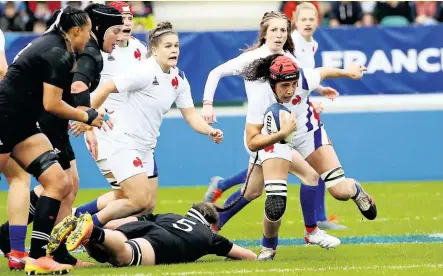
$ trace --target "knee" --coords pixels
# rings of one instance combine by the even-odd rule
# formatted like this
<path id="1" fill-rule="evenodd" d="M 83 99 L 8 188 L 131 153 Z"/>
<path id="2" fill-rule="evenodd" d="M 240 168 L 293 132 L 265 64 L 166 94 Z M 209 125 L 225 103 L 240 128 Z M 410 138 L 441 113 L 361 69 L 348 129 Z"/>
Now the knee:
<path id="1" fill-rule="evenodd" d="M 287 199 L 287 185 L 286 181 L 280 180 L 282 181 L 273 181 L 275 182 L 265 184 L 266 193 L 265 210 L 265 214 L 267 219 L 272 222 L 276 222 L 280 221 L 284 214 L 286 209 Z"/>
<path id="2" fill-rule="evenodd" d="M 71 191 L 72 187 L 72 183 L 68 178 L 64 171 L 60 169 L 61 170 L 55 170 L 46 176 L 45 174 L 45 182 L 47 183 L 44 187 L 45 192 L 50 190 L 58 195 L 62 198 L 66 197 Z"/>

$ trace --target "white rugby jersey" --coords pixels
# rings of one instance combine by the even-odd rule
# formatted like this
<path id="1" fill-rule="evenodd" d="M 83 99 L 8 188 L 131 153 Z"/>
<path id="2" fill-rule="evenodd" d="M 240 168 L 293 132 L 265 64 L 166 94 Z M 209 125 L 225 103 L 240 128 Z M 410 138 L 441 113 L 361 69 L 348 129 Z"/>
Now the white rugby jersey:
<path id="1" fill-rule="evenodd" d="M 128 44 L 126 47 L 120 47 L 116 45 L 114 49 L 111 53 L 106 53 L 102 52 L 103 62 L 103 68 L 101 75 L 100 83 L 107 80 L 111 79 L 118 74 L 124 74 L 132 70 L 132 68 L 142 60 L 146 59 L 147 53 L 147 47 L 144 43 L 134 37 L 129 37 Z M 111 93 L 104 103 L 103 106 L 111 111 L 118 111 L 122 106 L 126 95 L 118 93 Z"/>
<path id="2" fill-rule="evenodd" d="M 230 60 L 211 71 L 206 82 L 204 94 L 204 100 L 212 101 L 219 79 L 226 76 L 239 75 L 243 69 L 255 60 L 266 57 L 273 54 L 266 45 L 262 45 L 262 46 L 254 50 L 246 52 L 235 58 Z M 257 81 L 245 81 L 245 88 L 248 99 L 248 109 L 246 121 L 252 124 L 263 124 L 264 115 L 265 111 L 271 104 L 276 102 L 276 101 L 270 86 L 267 82 Z M 292 53 L 282 52 L 284 55 L 289 57 L 299 64 L 298 60 L 294 57 Z M 255 110 L 260 107 L 260 110 Z"/>
<path id="3" fill-rule="evenodd" d="M 305 68 L 315 68 L 315 59 L 314 57 L 316 52 L 318 48 L 318 43 L 313 39 L 310 41 L 306 41 L 305 39 L 298 31 L 294 31 L 291 35 L 295 45 L 295 50 L 294 54 L 299 61 L 300 63 L 300 67 Z"/>
<path id="4" fill-rule="evenodd" d="M 1 29 L 0 30 L 0 49 L 1 51 L 5 51 L 5 38 L 3 33 Z"/>
<path id="5" fill-rule="evenodd" d="M 284 104 L 287 108 L 294 112 L 297 120 L 297 125 L 295 138 L 299 138 L 309 131 L 316 130 L 321 124 L 318 114 L 309 102 L 309 95 L 311 91 L 317 87 L 320 83 L 321 78 L 318 69 L 307 68 L 309 69 L 300 69 L 300 77 L 298 82 L 298 86 L 294 95 L 290 102 Z M 247 123 L 254 124 L 263 124 L 265 111 L 273 103 L 277 102 L 274 94 L 268 82 L 264 82 L 270 90 L 260 89 L 251 89 L 248 93 L 248 106 Z"/>
<path id="6" fill-rule="evenodd" d="M 124 74 L 116 75 L 112 78 L 119 93 L 126 95 L 126 100 L 118 118 L 119 122 L 115 129 L 116 134 L 115 139 L 130 144 L 134 142 L 147 149 L 151 149 L 156 146 L 157 138 L 160 134 L 159 130 L 164 116 L 170 109 L 174 101 L 178 108 L 190 108 L 194 106 L 189 83 L 186 78 L 183 71 L 177 68 L 171 68 L 169 73 L 164 73 L 157 61 L 153 56 L 133 66 L 133 68 Z"/>

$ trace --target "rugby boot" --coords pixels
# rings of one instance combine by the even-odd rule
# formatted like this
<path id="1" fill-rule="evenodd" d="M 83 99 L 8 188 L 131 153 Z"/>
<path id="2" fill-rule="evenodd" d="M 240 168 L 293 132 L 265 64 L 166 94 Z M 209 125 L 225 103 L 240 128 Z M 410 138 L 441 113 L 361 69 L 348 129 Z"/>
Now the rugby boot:
<path id="1" fill-rule="evenodd" d="M 210 180 L 209 186 L 204 198 L 204 201 L 207 202 L 215 203 L 222 195 L 223 192 L 222 191 L 218 186 L 219 181 L 223 180 L 223 178 L 219 176 L 214 176 L 216 177 L 212 177 Z"/>
<path id="2" fill-rule="evenodd" d="M 320 247 L 328 249 L 330 248 L 334 248 L 341 244 L 341 241 L 337 238 L 330 235 L 325 232 L 317 227 L 316 229 L 310 232 L 310 233 L 305 230 L 304 238 L 306 243 L 315 245 L 319 245 Z"/>
<path id="3" fill-rule="evenodd" d="M 78 248 L 80 245 L 85 244 L 88 242 L 93 229 L 94 224 L 93 226 L 92 216 L 88 213 L 84 214 L 83 214 L 78 218 L 76 227 L 67 238 L 66 242 L 66 246 L 69 251 L 72 251 Z"/>
<path id="4" fill-rule="evenodd" d="M 377 214 L 377 210 L 375 202 L 364 190 L 360 183 L 356 182 L 356 184 L 360 190 L 360 192 L 356 198 L 354 199 L 353 197 L 353 200 L 359 209 L 362 214 L 369 220 L 373 220 L 376 218 Z"/>

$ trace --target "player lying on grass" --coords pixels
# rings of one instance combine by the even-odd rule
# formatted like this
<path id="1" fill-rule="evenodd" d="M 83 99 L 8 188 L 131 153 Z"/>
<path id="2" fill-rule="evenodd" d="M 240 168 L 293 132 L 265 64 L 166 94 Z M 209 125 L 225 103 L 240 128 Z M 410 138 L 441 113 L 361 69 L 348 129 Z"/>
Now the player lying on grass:
<path id="1" fill-rule="evenodd" d="M 212 203 L 199 203 L 193 205 L 185 216 L 170 213 L 154 215 L 151 214 L 112 221 L 112 225 L 117 226 L 115 230 L 101 228 L 94 225 L 90 214 L 83 214 L 78 218 L 70 216 L 56 226 L 51 235 L 51 240 L 47 251 L 54 251 L 64 238 L 65 228 L 68 224 L 72 230 L 66 241 L 67 250 L 74 250 L 83 244 L 89 255 L 97 261 L 102 263 L 107 262 L 115 266 L 155 265 L 193 262 L 205 255 L 214 254 L 234 259 L 255 260 L 257 256 L 254 252 L 236 245 L 227 239 L 213 232 L 210 227 L 218 224 L 218 215 Z"/>

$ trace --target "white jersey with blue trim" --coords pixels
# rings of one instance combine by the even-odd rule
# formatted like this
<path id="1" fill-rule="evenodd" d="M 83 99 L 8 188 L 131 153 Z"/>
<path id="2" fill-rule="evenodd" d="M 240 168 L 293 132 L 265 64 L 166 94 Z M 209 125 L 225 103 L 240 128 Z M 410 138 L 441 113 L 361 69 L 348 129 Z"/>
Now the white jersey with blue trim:
<path id="1" fill-rule="evenodd" d="M 300 69 L 300 75 L 297 88 L 293 97 L 290 102 L 284 104 L 287 108 L 294 112 L 297 120 L 297 125 L 296 134 L 293 139 L 296 139 L 301 137 L 310 131 L 314 131 L 320 127 L 321 125 L 319 114 L 316 112 L 309 100 L 309 96 L 312 91 L 317 88 L 321 81 L 321 76 L 319 70 L 311 68 L 305 69 Z"/>
<path id="2" fill-rule="evenodd" d="M 118 74 L 123 74 L 132 70 L 132 68 L 146 58 L 147 54 L 147 49 L 146 44 L 134 37 L 129 37 L 128 44 L 126 47 L 120 47 L 116 45 L 111 53 L 107 53 L 101 52 L 103 59 L 103 68 L 101 75 L 100 83 L 107 80 L 111 79 Z M 106 100 L 103 105 L 106 108 L 111 111 L 115 111 L 115 116 L 122 107 L 125 100 L 125 95 L 117 93 L 112 93 Z"/>
<path id="3" fill-rule="evenodd" d="M 291 36 L 294 42 L 295 48 L 294 54 L 297 59 L 299 60 L 301 69 L 302 68 L 315 68 L 315 59 L 314 57 L 316 52 L 318 48 L 318 44 L 312 37 L 312 41 L 306 41 L 306 40 L 298 31 L 294 31 Z"/>
<path id="4" fill-rule="evenodd" d="M 189 108 L 194 107 L 190 86 L 185 76 L 184 72 L 177 68 L 171 68 L 168 73 L 164 73 L 154 56 L 140 62 L 125 73 L 114 76 L 113 80 L 118 91 L 126 96 L 126 101 L 119 115 L 119 122 L 115 128 L 115 140 L 131 144 L 136 143 L 136 148 L 149 150 L 155 148 L 157 142 L 157 138 L 160 134 L 160 128 L 164 115 L 170 110 L 173 103 L 179 108 Z"/>

